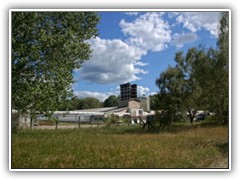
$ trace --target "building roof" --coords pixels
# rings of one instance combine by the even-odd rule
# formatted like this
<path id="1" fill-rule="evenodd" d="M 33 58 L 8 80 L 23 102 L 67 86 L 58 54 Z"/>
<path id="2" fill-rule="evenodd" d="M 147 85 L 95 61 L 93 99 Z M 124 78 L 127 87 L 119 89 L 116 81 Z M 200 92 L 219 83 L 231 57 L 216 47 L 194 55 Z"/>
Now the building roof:
<path id="1" fill-rule="evenodd" d="M 127 100 L 130 101 L 134 101 L 141 102 L 139 99 L 135 98 Z"/>
<path id="2" fill-rule="evenodd" d="M 119 108 L 117 107 L 103 107 L 105 108 L 101 108 L 87 109 L 77 110 L 73 112 L 106 112 L 111 111 Z"/>

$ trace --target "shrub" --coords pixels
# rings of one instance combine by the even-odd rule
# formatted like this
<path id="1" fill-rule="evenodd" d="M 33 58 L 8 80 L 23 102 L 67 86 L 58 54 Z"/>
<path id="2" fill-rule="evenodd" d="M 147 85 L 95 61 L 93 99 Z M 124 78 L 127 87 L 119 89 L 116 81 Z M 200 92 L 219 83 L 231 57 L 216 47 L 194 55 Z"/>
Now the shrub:
<path id="1" fill-rule="evenodd" d="M 159 122 L 159 126 L 162 131 L 164 131 L 166 127 L 170 126 L 175 118 L 173 117 L 176 117 L 172 115 L 174 114 L 169 111 L 163 111 L 160 113 L 161 112 L 156 112 L 155 117 L 154 115 L 154 120 L 155 124 L 157 122 Z"/>

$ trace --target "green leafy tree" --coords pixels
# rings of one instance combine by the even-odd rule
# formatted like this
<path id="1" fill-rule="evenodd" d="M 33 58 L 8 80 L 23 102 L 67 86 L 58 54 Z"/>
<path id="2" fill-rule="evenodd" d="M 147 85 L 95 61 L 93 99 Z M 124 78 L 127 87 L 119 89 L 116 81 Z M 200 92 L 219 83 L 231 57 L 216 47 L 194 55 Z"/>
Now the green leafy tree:
<path id="1" fill-rule="evenodd" d="M 158 110 L 165 109 L 165 106 L 163 101 L 160 101 L 160 94 L 153 94 L 155 95 L 151 95 L 149 96 L 150 104 L 150 109 L 153 110 Z"/>
<path id="2" fill-rule="evenodd" d="M 229 13 L 227 12 L 222 12 L 221 15 L 219 34 L 218 43 L 217 41 L 218 49 L 217 60 L 215 64 L 214 65 L 214 72 L 213 70 L 214 77 L 215 82 L 211 92 L 212 92 L 213 99 L 211 102 L 212 107 L 214 107 L 216 113 L 221 122 L 224 123 L 228 122 L 229 106 Z"/>
<path id="3" fill-rule="evenodd" d="M 104 107 L 111 107 L 118 106 L 118 101 L 117 96 L 113 95 L 110 95 L 104 102 Z"/>
<path id="4" fill-rule="evenodd" d="M 159 87 L 160 91 L 159 97 L 159 101 L 162 102 L 162 106 L 164 103 L 164 107 L 160 109 L 164 109 L 166 111 L 170 111 L 172 116 L 173 117 L 169 118 L 169 122 L 175 115 L 175 114 L 182 110 L 183 107 L 182 107 L 184 92 L 185 83 L 183 74 L 178 68 L 174 67 L 168 67 L 168 69 L 160 74 L 160 76 L 156 81 L 156 85 Z M 169 117 L 169 112 L 168 115 Z"/>
<path id="5" fill-rule="evenodd" d="M 17 110 L 18 110 L 19 114 L 29 111 L 31 119 L 35 118 L 37 112 L 49 114 L 58 109 L 61 104 L 66 102 L 68 97 L 72 95 L 71 84 L 73 81 L 73 70 L 79 68 L 84 61 L 89 59 L 91 54 L 90 46 L 87 42 L 87 40 L 97 35 L 98 32 L 96 27 L 99 21 L 99 17 L 96 13 L 90 12 L 12 12 L 12 66 L 12 107 Z"/>
<path id="6" fill-rule="evenodd" d="M 229 49 L 229 21 L 228 12 L 223 12 L 220 22 L 219 34 L 219 38 L 217 42 L 218 49 L 210 48 L 206 49 L 202 46 L 195 48 L 190 48 L 185 55 L 181 52 L 176 53 L 175 60 L 177 65 L 173 67 L 169 67 L 166 71 L 162 72 L 156 82 L 156 83 L 160 90 L 159 97 L 159 101 L 165 102 L 165 109 L 172 112 L 172 114 L 177 114 L 182 111 L 187 111 L 189 115 L 190 121 L 192 123 L 198 108 L 215 112 L 220 122 L 228 122 L 228 106 L 229 108 L 228 99 L 228 86 L 229 82 L 228 77 L 229 73 L 228 69 Z"/>
<path id="7" fill-rule="evenodd" d="M 100 108 L 102 107 L 102 103 L 96 98 L 92 97 L 87 97 L 83 99 L 81 99 L 81 109 L 89 109 L 96 108 Z"/>
<path id="8" fill-rule="evenodd" d="M 176 119 L 177 117 L 181 118 L 181 116 L 175 116 L 184 112 L 188 112 L 188 116 L 191 123 L 192 123 L 197 111 L 196 110 L 202 107 L 201 98 L 203 88 L 199 83 L 196 78 L 201 77 L 207 75 L 201 73 L 206 71 L 204 65 L 211 65 L 207 54 L 204 48 L 200 46 L 199 48 L 193 48 L 189 49 L 185 56 L 180 52 L 176 53 L 175 59 L 176 63 L 176 66 L 170 67 L 165 71 L 161 73 L 159 78 L 156 81 L 157 86 L 160 88 L 160 94 L 159 96 L 161 101 L 165 102 L 165 109 L 171 112 Z M 203 77 L 204 81 L 207 80 Z"/>
<path id="9" fill-rule="evenodd" d="M 199 55 L 193 67 L 194 70 L 193 75 L 197 82 L 201 88 L 201 95 L 198 102 L 203 108 L 215 113 L 217 118 L 219 122 L 224 123 L 228 122 L 228 115 L 229 99 L 228 95 L 229 93 L 228 89 L 229 85 L 229 78 L 228 80 L 229 72 L 229 17 L 228 12 L 222 12 L 221 16 L 218 41 L 217 42 L 217 49 L 211 49 L 213 48 L 208 49 L 205 53 L 207 55 Z"/>
<path id="10" fill-rule="evenodd" d="M 63 111 L 76 110 L 80 110 L 82 107 L 82 100 L 80 99 L 76 96 L 75 96 L 70 99 L 68 99 L 64 102 L 66 103 L 61 103 L 60 108 L 59 106 L 58 110 Z"/>

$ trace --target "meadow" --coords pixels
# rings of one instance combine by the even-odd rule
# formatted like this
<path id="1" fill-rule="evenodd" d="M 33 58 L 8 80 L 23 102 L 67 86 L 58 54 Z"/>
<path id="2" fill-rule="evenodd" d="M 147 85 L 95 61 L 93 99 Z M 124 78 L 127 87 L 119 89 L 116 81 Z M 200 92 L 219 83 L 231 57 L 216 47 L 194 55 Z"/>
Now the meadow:
<path id="1" fill-rule="evenodd" d="M 31 169 L 46 168 L 103 168 L 158 168 L 162 169 L 169 168 L 228 168 L 228 126 L 213 125 L 204 123 L 195 123 L 191 125 L 188 123 L 179 123 L 168 128 L 163 132 L 158 129 L 154 129 L 144 130 L 140 125 L 124 126 L 113 126 L 109 129 L 105 127 L 65 129 L 51 130 L 47 129 L 41 130 L 33 130 L 23 129 L 12 134 L 11 147 L 11 165 L 12 169 L 22 169 L 27 168 Z"/>

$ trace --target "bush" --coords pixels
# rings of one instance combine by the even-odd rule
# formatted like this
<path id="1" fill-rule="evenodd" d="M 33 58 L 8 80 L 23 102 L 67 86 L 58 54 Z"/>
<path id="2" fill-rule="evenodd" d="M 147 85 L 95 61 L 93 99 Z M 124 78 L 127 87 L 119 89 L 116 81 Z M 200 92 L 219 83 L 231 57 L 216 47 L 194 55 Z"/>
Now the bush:
<path id="1" fill-rule="evenodd" d="M 172 111 L 162 111 L 161 113 L 157 112 L 156 113 L 154 117 L 154 122 L 156 122 L 154 123 L 159 122 L 159 126 L 162 131 L 164 131 L 166 127 L 170 126 L 175 118 L 176 118 L 174 114 L 176 114 L 171 112 Z"/>
<path id="2" fill-rule="evenodd" d="M 113 114 L 111 114 L 111 115 L 105 118 L 104 121 L 105 123 L 106 121 L 106 126 L 109 130 L 111 125 L 111 124 L 115 124 L 119 122 L 118 121 L 117 117 Z"/>

